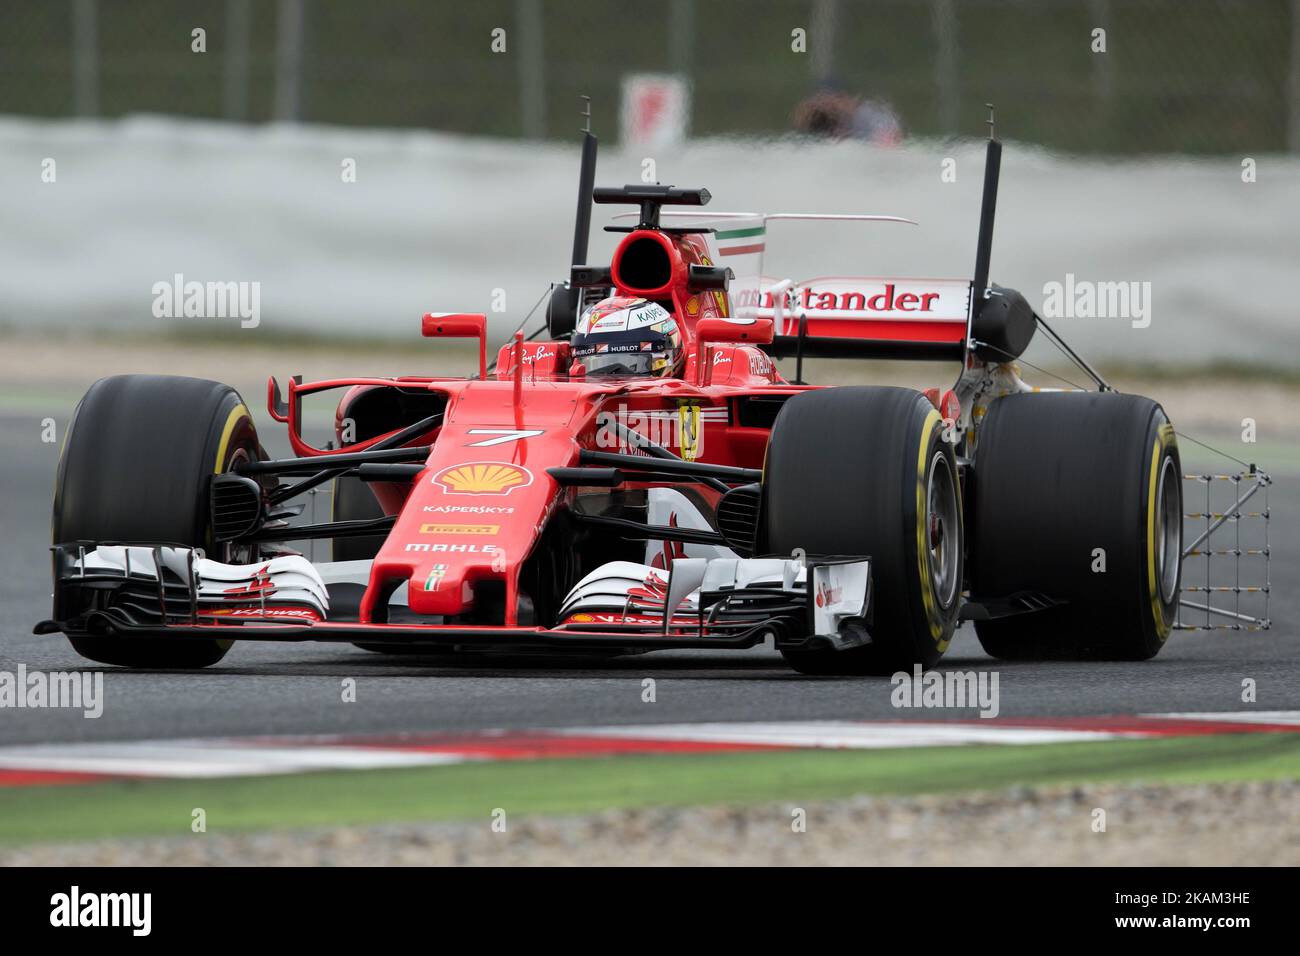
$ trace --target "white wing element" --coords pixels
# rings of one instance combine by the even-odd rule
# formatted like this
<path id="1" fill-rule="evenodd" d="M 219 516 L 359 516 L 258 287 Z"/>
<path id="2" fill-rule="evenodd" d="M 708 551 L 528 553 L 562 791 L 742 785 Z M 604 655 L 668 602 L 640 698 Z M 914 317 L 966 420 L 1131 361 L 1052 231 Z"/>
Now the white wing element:
<path id="1" fill-rule="evenodd" d="M 674 560 L 670 571 L 628 562 L 612 562 L 587 575 L 569 594 L 559 614 L 560 627 L 614 625 L 661 628 L 665 635 L 673 629 L 714 627 L 714 614 L 726 612 L 729 626 L 748 626 L 781 619 L 790 625 L 790 605 L 807 607 L 810 632 L 839 646 L 855 646 L 863 641 L 861 622 L 867 617 L 872 599 L 870 559 L 842 559 L 808 565 L 797 559 L 679 558 Z M 761 601 L 754 603 L 757 588 L 786 609 L 764 611 Z M 730 603 L 732 592 L 743 591 L 737 604 Z M 737 611 L 754 617 L 736 620 Z M 798 611 L 793 616 L 797 628 L 801 619 Z M 710 623 L 700 623 L 701 612 Z"/>
<path id="2" fill-rule="evenodd" d="M 667 606 L 674 613 L 698 613 L 702 593 L 722 592 L 754 586 L 760 586 L 805 591 L 806 570 L 798 560 L 724 558 L 676 558 L 671 572 L 648 565 L 622 561 L 605 564 L 582 579 L 566 597 L 559 616 L 562 622 L 576 613 L 596 611 L 663 614 Z"/>
<path id="3" fill-rule="evenodd" d="M 603 565 L 580 580 L 565 599 L 565 605 L 581 599 L 610 598 L 605 607 L 614 602 L 621 603 L 632 590 L 640 588 L 655 591 L 667 588 L 668 572 L 662 569 L 632 562 L 617 561 Z"/>
<path id="4" fill-rule="evenodd" d="M 648 509 L 647 522 L 652 525 L 667 526 L 706 531 L 716 531 L 694 502 L 678 489 L 655 487 L 648 489 L 647 502 Z M 666 547 L 664 540 L 654 539 L 646 542 L 645 562 L 652 563 L 667 552 L 678 552 L 678 560 L 682 556 L 693 558 L 733 558 L 738 556 L 734 551 L 722 545 L 690 543 Z"/>
<path id="5" fill-rule="evenodd" d="M 164 582 L 185 585 L 187 581 L 194 587 L 198 602 L 205 610 L 214 607 L 270 607 L 291 604 L 308 605 L 325 618 L 329 607 L 329 597 L 325 583 L 311 562 L 299 555 L 282 556 L 252 564 L 232 565 L 207 559 L 196 549 L 169 547 L 102 546 L 88 552 L 73 567 L 91 573 L 119 574 L 133 579 L 158 580 L 161 569 Z"/>

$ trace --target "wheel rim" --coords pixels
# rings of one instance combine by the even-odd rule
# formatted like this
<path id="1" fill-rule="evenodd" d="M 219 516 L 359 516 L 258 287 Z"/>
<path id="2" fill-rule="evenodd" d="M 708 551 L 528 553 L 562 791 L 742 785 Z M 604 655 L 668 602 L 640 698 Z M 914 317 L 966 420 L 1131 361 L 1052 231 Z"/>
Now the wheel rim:
<path id="1" fill-rule="evenodd" d="M 949 458 L 940 451 L 932 459 L 928 481 L 927 502 L 928 561 L 932 587 L 940 606 L 948 608 L 955 598 L 958 582 L 958 568 L 961 548 L 960 525 L 956 487 Z"/>
<path id="2" fill-rule="evenodd" d="M 1172 457 L 1166 457 L 1163 462 L 1157 488 L 1155 537 L 1157 550 L 1156 565 L 1161 600 L 1167 604 L 1175 600 L 1181 555 L 1182 523 L 1179 489 L 1179 479 Z"/>

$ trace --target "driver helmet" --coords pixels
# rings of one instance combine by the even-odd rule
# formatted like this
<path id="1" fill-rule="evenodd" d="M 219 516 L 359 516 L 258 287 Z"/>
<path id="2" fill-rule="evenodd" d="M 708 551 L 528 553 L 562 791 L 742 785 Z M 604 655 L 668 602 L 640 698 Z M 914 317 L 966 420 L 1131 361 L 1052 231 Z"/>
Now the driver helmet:
<path id="1" fill-rule="evenodd" d="M 582 314 L 571 342 L 573 357 L 584 366 L 587 376 L 670 377 L 679 372 L 683 361 L 682 337 L 674 318 L 664 307 L 648 299 L 626 296 L 614 296 L 596 303 Z"/>

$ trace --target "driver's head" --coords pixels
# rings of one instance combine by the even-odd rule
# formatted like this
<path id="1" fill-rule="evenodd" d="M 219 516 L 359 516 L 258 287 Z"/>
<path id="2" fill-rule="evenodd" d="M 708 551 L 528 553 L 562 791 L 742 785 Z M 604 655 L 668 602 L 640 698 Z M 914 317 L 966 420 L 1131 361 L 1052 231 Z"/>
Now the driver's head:
<path id="1" fill-rule="evenodd" d="M 669 377 L 680 372 L 683 356 L 681 335 L 671 314 L 658 304 L 642 298 L 618 296 L 605 299 L 586 310 L 580 318 L 571 343 L 573 357 L 584 366 L 587 376 Z"/>

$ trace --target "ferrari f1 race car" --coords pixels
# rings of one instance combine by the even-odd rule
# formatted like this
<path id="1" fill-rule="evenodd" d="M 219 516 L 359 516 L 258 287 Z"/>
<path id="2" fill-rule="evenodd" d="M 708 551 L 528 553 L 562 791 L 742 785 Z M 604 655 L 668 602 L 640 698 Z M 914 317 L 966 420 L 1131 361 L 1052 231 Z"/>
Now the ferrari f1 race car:
<path id="1" fill-rule="evenodd" d="M 1001 144 L 989 139 L 974 279 L 823 277 L 796 284 L 763 276 L 765 230 L 787 218 L 888 220 L 894 217 L 706 212 L 708 190 L 654 185 L 594 188 L 596 138 L 586 133 L 571 274 L 549 294 L 544 330 L 515 333 L 489 365 L 485 314 L 424 314 L 423 336 L 477 338 L 478 373 L 469 377 L 364 377 L 268 384 L 268 414 L 286 427 L 294 458 L 268 459 L 245 401 L 230 386 L 191 378 L 129 374 L 96 381 L 78 405 L 58 467 L 53 513 L 54 613 L 36 631 L 66 634 L 79 654 L 104 664 L 193 668 L 219 662 L 236 640 L 349 642 L 378 652 L 573 651 L 632 653 L 658 649 L 754 647 L 768 640 L 800 673 L 870 674 L 935 664 L 961 620 L 973 620 L 982 646 L 996 658 L 1148 659 L 1159 652 L 1175 623 L 1183 551 L 1181 469 L 1174 429 L 1156 401 L 1115 391 L 1060 340 L 1018 292 L 988 282 Z M 947 361 L 959 370 L 951 388 L 816 387 L 801 380 L 807 357 L 890 357 Z M 1094 379 L 1097 390 L 1032 389 L 1018 378 L 1016 360 L 1038 332 L 1051 337 Z M 592 202 L 636 207 L 607 229 L 622 234 L 609 266 L 586 264 Z M 338 394 L 336 439 L 318 448 L 303 438 L 303 399 L 327 392 Z M 297 524 L 305 492 L 333 487 L 332 520 Z M 333 561 L 311 561 L 289 543 L 330 539 Z M 793 381 L 778 372 L 776 358 L 795 359 Z"/>

